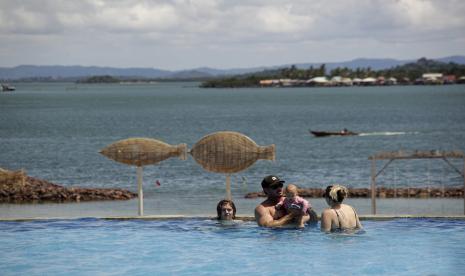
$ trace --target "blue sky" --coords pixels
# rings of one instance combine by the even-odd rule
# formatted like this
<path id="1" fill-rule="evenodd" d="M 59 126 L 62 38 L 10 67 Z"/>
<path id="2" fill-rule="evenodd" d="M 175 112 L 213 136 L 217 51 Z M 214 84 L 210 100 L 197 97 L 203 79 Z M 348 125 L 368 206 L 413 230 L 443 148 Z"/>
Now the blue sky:
<path id="1" fill-rule="evenodd" d="M 173 70 L 201 67 L 227 68 L 250 67 L 309 62 L 330 62 L 345 61 L 360 57 L 375 58 L 415 59 L 423 56 L 433 58 L 455 55 L 465 55 L 465 1 L 457 0 L 351 0 L 303 1 L 251 0 L 247 1 L 233 0 L 165 0 L 161 1 L 103 0 L 74 1 L 58 0 L 0 0 L 0 67 L 9 67 L 23 64 L 42 65 L 71 65 L 129 67 L 148 67 Z"/>

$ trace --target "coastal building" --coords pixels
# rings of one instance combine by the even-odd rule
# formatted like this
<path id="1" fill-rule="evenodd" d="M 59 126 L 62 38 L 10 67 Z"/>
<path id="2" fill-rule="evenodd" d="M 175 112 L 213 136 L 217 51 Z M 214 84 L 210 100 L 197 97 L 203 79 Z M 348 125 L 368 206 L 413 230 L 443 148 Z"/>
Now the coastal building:
<path id="1" fill-rule="evenodd" d="M 386 84 L 385 77 L 383 76 L 379 76 L 376 80 L 376 84 L 380 85 L 384 85 Z"/>
<path id="2" fill-rule="evenodd" d="M 398 83 L 396 78 L 392 77 L 390 77 L 386 82 L 387 85 L 397 85 L 397 83 Z"/>
<path id="3" fill-rule="evenodd" d="M 290 87 L 295 85 L 293 84 L 295 84 L 297 80 L 289 79 L 282 79 L 278 80 L 280 81 L 280 86 L 285 87 Z"/>
<path id="4" fill-rule="evenodd" d="M 452 84 L 456 83 L 456 79 L 455 75 L 447 75 L 442 78 L 444 79 L 442 79 L 444 84 Z"/>
<path id="5" fill-rule="evenodd" d="M 276 79 L 268 79 L 264 80 L 260 80 L 259 83 L 261 87 L 277 87 L 281 85 L 280 80 Z"/>
<path id="6" fill-rule="evenodd" d="M 400 84 L 402 84 L 407 85 L 412 83 L 410 79 L 411 78 L 405 77 L 401 78 L 398 80 L 399 85 Z"/>
<path id="7" fill-rule="evenodd" d="M 350 78 L 339 76 L 333 76 L 330 80 L 325 76 L 319 76 L 307 80 L 286 78 L 280 79 L 268 79 L 260 80 L 259 83 L 261 87 L 305 87 L 303 86 L 315 87 L 350 86 L 365 86 L 388 85 L 409 85 L 413 83 L 420 85 L 452 84 L 459 83 L 465 83 L 465 75 L 459 78 L 454 75 L 445 75 L 438 73 L 427 73 L 418 78 L 413 82 L 407 77 L 402 77 L 398 79 L 394 77 L 389 77 L 389 78 L 382 76 L 377 77 L 357 78 L 352 79 Z"/>
<path id="8" fill-rule="evenodd" d="M 346 78 L 339 76 L 336 76 L 332 77 L 330 81 L 329 80 L 330 85 L 335 86 L 352 86 L 353 84 L 351 79 L 350 78 Z"/>
<path id="9" fill-rule="evenodd" d="M 441 73 L 426 73 L 422 75 L 423 82 L 426 84 L 442 84 L 443 82 L 443 74 Z"/>
<path id="10" fill-rule="evenodd" d="M 348 78 L 342 78 L 342 84 L 345 86 L 352 86 L 353 84 L 352 79 Z"/>
<path id="11" fill-rule="evenodd" d="M 374 85 L 378 82 L 377 81 L 375 78 L 370 77 L 362 79 L 361 84 L 362 85 Z"/>
<path id="12" fill-rule="evenodd" d="M 342 81 L 342 77 L 340 76 L 336 76 L 332 77 L 330 81 L 331 83 L 335 83 L 336 84 L 341 82 Z"/>
<path id="13" fill-rule="evenodd" d="M 307 85 L 314 86 L 325 86 L 329 85 L 329 81 L 328 80 L 325 76 L 320 76 L 322 77 L 315 77 L 307 81 Z"/>
<path id="14" fill-rule="evenodd" d="M 260 80 L 259 82 L 260 86 L 265 87 L 272 86 L 273 82 L 273 80 Z"/>
<path id="15" fill-rule="evenodd" d="M 360 78 L 354 78 L 352 81 L 353 85 L 360 85 L 362 83 L 362 79 Z"/>

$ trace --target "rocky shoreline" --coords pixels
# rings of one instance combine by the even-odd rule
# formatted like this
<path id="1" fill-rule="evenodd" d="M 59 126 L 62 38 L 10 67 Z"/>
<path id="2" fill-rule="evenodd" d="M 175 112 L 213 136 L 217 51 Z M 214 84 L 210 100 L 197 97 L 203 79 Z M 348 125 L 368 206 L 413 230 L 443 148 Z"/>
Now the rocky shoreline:
<path id="1" fill-rule="evenodd" d="M 24 172 L 20 171 L 15 172 L 0 170 L 0 203 L 38 203 L 53 202 L 57 203 L 66 202 L 96 201 L 109 200 L 128 200 L 137 197 L 137 194 L 123 189 L 84 188 L 72 187 L 64 187 L 44 180 L 26 176 Z"/>
<path id="2" fill-rule="evenodd" d="M 376 197 L 381 198 L 462 198 L 464 194 L 464 188 L 440 188 L 436 187 L 422 188 L 395 188 L 397 189 L 381 187 L 376 190 Z M 324 189 L 312 188 L 305 189 L 299 189 L 299 194 L 301 197 L 318 198 L 324 197 Z M 371 198 L 371 190 L 367 188 L 349 188 L 349 197 L 354 198 Z M 262 190 L 261 192 L 253 192 L 245 194 L 245 198 L 249 198 L 266 197 Z"/>

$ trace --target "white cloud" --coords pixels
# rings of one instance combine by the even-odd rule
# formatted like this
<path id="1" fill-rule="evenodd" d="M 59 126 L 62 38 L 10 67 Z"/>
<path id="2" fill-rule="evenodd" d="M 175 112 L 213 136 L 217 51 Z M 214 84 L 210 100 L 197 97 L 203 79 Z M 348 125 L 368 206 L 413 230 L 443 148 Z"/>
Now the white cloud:
<path id="1" fill-rule="evenodd" d="M 310 15 L 301 15 L 292 13 L 292 5 L 288 5 L 284 7 L 268 7 L 262 8 L 258 10 L 257 15 L 258 21 L 262 23 L 262 28 L 267 32 L 289 33 L 293 33 L 301 31 L 306 30 L 313 21 Z"/>
<path id="2" fill-rule="evenodd" d="M 465 46 L 461 45 L 465 37 L 465 2 L 458 0 L 347 0 L 343 1 L 303 0 L 288 1 L 270 0 L 231 1 L 223 0 L 147 0 L 143 1 L 121 0 L 114 1 L 106 0 L 68 1 L 52 0 L 0 1 L 0 39 L 6 42 L 0 54 L 0 61 L 9 64 L 25 63 L 24 56 L 32 57 L 21 52 L 40 48 L 47 53 L 38 54 L 32 61 L 45 63 L 54 57 L 56 63 L 69 63 L 82 61 L 86 51 L 101 52 L 101 56 L 118 55 L 110 49 L 118 44 L 131 47 L 133 56 L 153 54 L 149 50 L 170 53 L 165 55 L 157 55 L 157 60 L 152 62 L 154 66 L 170 64 L 167 60 L 174 55 L 184 57 L 178 66 L 184 67 L 193 63 L 194 55 L 206 55 L 198 59 L 206 62 L 197 66 L 209 63 L 222 64 L 227 67 L 229 63 L 237 63 L 240 56 L 245 54 L 244 65 L 266 59 L 268 55 L 277 54 L 290 59 L 299 54 L 307 60 L 312 57 L 330 59 L 341 54 L 328 51 L 345 51 L 346 59 L 355 58 L 382 48 L 398 50 L 391 57 L 403 57 L 403 53 L 411 52 L 408 47 L 416 49 L 419 54 L 437 51 L 437 55 L 464 54 Z M 20 47 L 7 46 L 14 41 L 28 41 L 28 45 Z M 101 60 L 98 55 L 93 59 L 98 65 L 111 59 Z M 444 40 L 449 41 L 449 45 L 441 43 L 442 49 L 435 48 Z M 74 51 L 56 50 L 57 45 Z M 208 54 L 216 53 L 215 60 L 210 60 Z M 286 49 L 293 49 L 300 52 L 286 53 Z M 355 47 L 349 46 L 356 41 L 359 45 Z M 312 48 L 311 54 L 304 51 Z M 67 52 L 60 57 L 59 52 Z M 80 47 L 75 47 L 78 40 Z"/>

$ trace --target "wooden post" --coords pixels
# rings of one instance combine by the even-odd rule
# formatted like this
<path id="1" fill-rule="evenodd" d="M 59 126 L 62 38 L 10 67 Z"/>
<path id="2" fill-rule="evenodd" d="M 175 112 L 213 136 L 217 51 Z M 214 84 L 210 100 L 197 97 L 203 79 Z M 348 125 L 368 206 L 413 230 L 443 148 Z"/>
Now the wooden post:
<path id="1" fill-rule="evenodd" d="M 373 156 L 371 167 L 371 210 L 373 215 L 377 214 L 376 213 L 376 182 L 375 184 L 376 178 L 376 160 Z"/>
<path id="2" fill-rule="evenodd" d="M 463 175 L 462 173 L 462 175 L 464 183 L 463 191 L 464 203 L 464 216 L 465 214 L 465 156 L 463 161 L 464 161 Z"/>
<path id="3" fill-rule="evenodd" d="M 138 214 L 139 216 L 143 216 L 143 183 L 142 179 L 143 167 L 141 166 L 137 166 L 137 175 L 138 193 Z"/>
<path id="4" fill-rule="evenodd" d="M 26 173 L 24 169 L 21 169 L 21 186 L 24 187 L 26 182 Z"/>
<path id="5" fill-rule="evenodd" d="M 231 200 L 232 200 L 231 190 L 231 186 L 230 182 L 231 182 L 230 178 L 231 176 L 230 174 L 226 174 L 226 199 Z"/>

